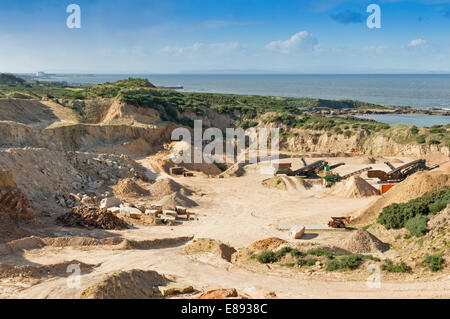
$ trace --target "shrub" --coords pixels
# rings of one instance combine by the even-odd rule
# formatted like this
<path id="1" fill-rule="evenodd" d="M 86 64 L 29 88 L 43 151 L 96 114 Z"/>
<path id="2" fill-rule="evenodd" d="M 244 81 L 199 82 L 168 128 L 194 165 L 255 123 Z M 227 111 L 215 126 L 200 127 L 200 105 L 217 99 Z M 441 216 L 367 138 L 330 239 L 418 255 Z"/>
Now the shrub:
<path id="1" fill-rule="evenodd" d="M 427 225 L 428 219 L 427 217 L 422 215 L 418 215 L 410 219 L 405 223 L 405 227 L 410 233 L 413 236 L 419 237 L 423 235 L 427 230 Z"/>
<path id="2" fill-rule="evenodd" d="M 334 253 L 330 251 L 323 249 L 311 249 L 306 252 L 307 255 L 320 256 L 324 256 L 330 259 L 334 258 Z"/>
<path id="3" fill-rule="evenodd" d="M 334 271 L 340 269 L 341 266 L 339 261 L 335 259 L 334 259 L 327 261 L 326 271 Z"/>
<path id="4" fill-rule="evenodd" d="M 316 264 L 317 260 L 316 258 L 306 258 L 305 261 L 307 266 L 314 266 Z"/>
<path id="5" fill-rule="evenodd" d="M 441 144 L 441 142 L 437 140 L 433 140 L 435 139 L 429 141 L 430 146 L 431 145 L 437 145 Z"/>
<path id="6" fill-rule="evenodd" d="M 383 262 L 385 263 L 383 266 L 383 270 L 394 273 L 400 273 L 411 272 L 411 268 L 402 261 L 397 264 L 394 264 L 391 260 L 387 259 Z"/>
<path id="7" fill-rule="evenodd" d="M 301 266 L 305 266 L 307 264 L 306 259 L 302 258 L 298 258 L 297 263 L 297 265 L 301 267 Z"/>
<path id="8" fill-rule="evenodd" d="M 362 264 L 364 257 L 363 259 L 362 255 L 356 254 L 351 254 L 353 255 L 349 255 L 343 256 L 340 260 L 340 268 L 345 269 L 350 269 L 352 270 L 357 268 Z"/>
<path id="9" fill-rule="evenodd" d="M 445 261 L 442 256 L 443 255 L 427 255 L 423 261 L 423 264 L 428 267 L 431 271 L 435 272 L 441 270 Z"/>
<path id="10" fill-rule="evenodd" d="M 378 222 L 383 225 L 388 229 L 392 228 L 397 229 L 404 227 L 407 221 L 417 215 L 427 215 L 434 212 L 440 208 L 444 204 L 434 204 L 442 201 L 446 203 L 450 202 L 450 188 L 442 188 L 444 189 L 431 191 L 418 198 L 411 200 L 407 203 L 397 204 L 395 203 L 383 208 L 381 213 L 378 218 Z"/>
<path id="11" fill-rule="evenodd" d="M 275 253 L 271 251 L 264 251 L 256 257 L 259 262 L 262 263 L 273 263 L 278 261 L 278 258 L 277 258 Z"/>
<path id="12" fill-rule="evenodd" d="M 428 205 L 429 210 L 431 214 L 435 214 L 441 211 L 446 207 L 449 202 L 449 200 L 442 199 L 444 200 L 440 200 Z"/>
<path id="13" fill-rule="evenodd" d="M 413 126 L 412 128 L 411 126 L 410 132 L 415 135 L 419 133 L 419 129 L 415 126 Z"/>
<path id="14" fill-rule="evenodd" d="M 422 144 L 424 144 L 426 140 L 424 135 L 419 135 L 421 136 L 417 136 L 416 139 L 417 143 Z"/>

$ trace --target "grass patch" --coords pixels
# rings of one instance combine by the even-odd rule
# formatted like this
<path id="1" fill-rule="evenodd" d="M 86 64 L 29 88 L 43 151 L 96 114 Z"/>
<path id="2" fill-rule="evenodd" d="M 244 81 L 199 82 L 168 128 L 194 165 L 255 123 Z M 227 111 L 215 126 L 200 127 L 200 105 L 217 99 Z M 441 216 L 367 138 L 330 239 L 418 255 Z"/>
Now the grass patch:
<path id="1" fill-rule="evenodd" d="M 423 263 L 423 265 L 427 266 L 431 271 L 436 272 L 442 270 L 445 261 L 442 255 L 428 255 L 424 258 Z"/>

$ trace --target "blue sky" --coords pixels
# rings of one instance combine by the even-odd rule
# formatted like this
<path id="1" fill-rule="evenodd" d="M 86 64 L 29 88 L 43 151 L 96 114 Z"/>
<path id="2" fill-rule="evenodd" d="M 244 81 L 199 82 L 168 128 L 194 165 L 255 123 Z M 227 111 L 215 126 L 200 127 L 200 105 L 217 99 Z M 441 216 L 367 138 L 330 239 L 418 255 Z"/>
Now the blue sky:
<path id="1" fill-rule="evenodd" d="M 32 0 L 22 1 L 0 0 L 0 72 L 21 72 L 134 73 L 341 73 L 450 73 L 450 0 L 421 0 L 411 1 L 389 0 L 372 1 L 340 0 L 163 0 L 88 0 Z M 381 7 L 381 29 L 370 29 L 366 26 L 367 6 L 373 2 Z M 73 2 L 81 7 L 81 29 L 68 29 L 66 7 Z"/>

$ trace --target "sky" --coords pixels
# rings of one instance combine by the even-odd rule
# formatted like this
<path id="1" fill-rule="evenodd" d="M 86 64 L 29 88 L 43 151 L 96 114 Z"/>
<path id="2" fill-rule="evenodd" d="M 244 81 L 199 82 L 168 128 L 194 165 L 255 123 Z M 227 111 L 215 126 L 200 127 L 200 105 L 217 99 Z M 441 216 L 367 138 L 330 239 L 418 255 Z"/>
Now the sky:
<path id="1" fill-rule="evenodd" d="M 450 0 L 368 0 L 143 0 L 32 0 L 22 1 L 0 0 L 0 72 L 95 73 L 160 74 L 169 73 L 295 73 L 302 74 L 323 73 L 450 73 Z M 70 4 L 78 4 L 81 10 L 81 28 L 68 28 L 66 22 L 70 14 L 65 11 Z M 366 8 L 371 4 L 379 5 L 381 12 L 381 28 L 370 29 L 366 22 L 370 14 Z"/>

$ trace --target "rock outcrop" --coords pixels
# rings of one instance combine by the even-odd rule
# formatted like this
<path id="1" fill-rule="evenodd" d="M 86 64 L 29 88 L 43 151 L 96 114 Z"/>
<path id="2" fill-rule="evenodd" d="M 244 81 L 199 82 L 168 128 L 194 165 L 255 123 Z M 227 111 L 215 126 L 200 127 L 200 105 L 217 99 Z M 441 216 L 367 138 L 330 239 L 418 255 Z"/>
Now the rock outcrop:
<path id="1" fill-rule="evenodd" d="M 26 195 L 19 189 L 14 181 L 12 174 L 8 171 L 0 171 L 0 223 L 8 221 L 17 221 L 21 220 L 30 219 L 34 217 L 29 201 Z"/>

